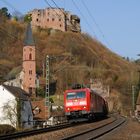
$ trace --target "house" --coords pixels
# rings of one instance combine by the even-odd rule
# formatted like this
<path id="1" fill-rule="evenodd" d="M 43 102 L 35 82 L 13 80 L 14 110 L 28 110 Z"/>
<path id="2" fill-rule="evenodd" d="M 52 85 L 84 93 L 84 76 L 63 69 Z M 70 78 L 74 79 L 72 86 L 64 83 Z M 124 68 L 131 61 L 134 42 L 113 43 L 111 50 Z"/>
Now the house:
<path id="1" fill-rule="evenodd" d="M 16 128 L 32 128 L 33 126 L 33 116 L 31 103 L 28 96 L 28 93 L 27 93 L 23 90 L 21 88 L 12 86 L 4 85 L 0 85 L 0 124 L 8 124 Z"/>
<path id="2" fill-rule="evenodd" d="M 4 85 L 12 86 L 19 87 L 22 89 L 23 89 L 22 83 L 23 81 L 24 72 L 20 70 L 21 71 L 17 73 L 16 72 L 14 76 L 9 78 L 8 76 L 7 82 L 6 80 L 4 83 Z M 14 69 L 15 69 L 15 68 L 14 67 Z M 12 69 L 12 71 L 13 71 L 13 70 Z"/>

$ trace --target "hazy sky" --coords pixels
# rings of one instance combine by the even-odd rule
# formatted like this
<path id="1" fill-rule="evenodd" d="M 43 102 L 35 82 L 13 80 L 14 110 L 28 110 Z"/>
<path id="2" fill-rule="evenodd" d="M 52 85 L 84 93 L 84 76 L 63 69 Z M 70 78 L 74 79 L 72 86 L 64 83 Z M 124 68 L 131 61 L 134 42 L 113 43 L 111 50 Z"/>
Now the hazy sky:
<path id="1" fill-rule="evenodd" d="M 78 15 L 81 19 L 81 23 L 82 31 L 85 32 L 89 33 L 91 36 L 95 37 L 104 44 L 110 49 L 116 53 L 122 56 L 127 56 L 131 58 L 138 58 L 137 54 L 140 54 L 140 0 L 54 0 L 57 4 L 59 7 L 64 8 L 66 10 Z M 24 14 L 31 10 L 35 8 L 44 8 L 49 7 L 45 1 L 46 0 L 0 0 L 0 7 L 8 7 L 8 8 L 11 13 L 15 11 L 13 10 L 18 10 Z M 55 8 L 54 2 L 53 4 L 52 0 L 47 0 L 53 8 L 54 6 Z M 88 9 L 88 12 L 87 10 L 83 4 L 84 3 Z M 89 15 L 89 11 L 90 13 L 92 15 Z M 92 20 L 94 19 L 95 21 Z"/>

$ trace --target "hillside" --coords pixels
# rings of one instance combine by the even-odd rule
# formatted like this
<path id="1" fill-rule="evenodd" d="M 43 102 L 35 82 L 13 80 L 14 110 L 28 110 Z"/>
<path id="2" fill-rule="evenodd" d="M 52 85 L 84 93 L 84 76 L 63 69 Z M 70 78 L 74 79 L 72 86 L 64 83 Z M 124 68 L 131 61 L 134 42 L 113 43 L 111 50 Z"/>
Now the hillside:
<path id="1" fill-rule="evenodd" d="M 122 103 L 128 107 L 129 102 L 129 109 L 131 105 L 131 86 L 137 83 L 138 79 L 137 80 L 138 75 L 137 70 L 138 68 L 136 64 L 127 61 L 123 59 L 123 58 L 112 52 L 101 43 L 95 39 L 91 38 L 88 34 L 82 34 L 68 32 L 52 31 L 48 29 L 44 30 L 45 29 L 39 29 L 36 31 L 34 31 L 34 37 L 37 49 L 36 53 L 37 65 L 37 71 L 38 75 L 43 76 L 43 65 L 45 62 L 45 56 L 47 55 L 54 56 L 51 60 L 51 81 L 57 81 L 57 92 L 63 93 L 63 90 L 73 83 L 88 83 L 90 78 L 95 79 L 101 79 L 104 84 L 110 86 L 110 88 L 113 92 L 113 97 L 120 99 Z M 0 81 L 2 82 L 9 78 L 14 78 L 15 74 L 19 72 L 21 68 L 22 64 L 22 52 L 25 29 L 25 23 L 19 23 L 15 21 L 4 21 L 0 23 Z"/>

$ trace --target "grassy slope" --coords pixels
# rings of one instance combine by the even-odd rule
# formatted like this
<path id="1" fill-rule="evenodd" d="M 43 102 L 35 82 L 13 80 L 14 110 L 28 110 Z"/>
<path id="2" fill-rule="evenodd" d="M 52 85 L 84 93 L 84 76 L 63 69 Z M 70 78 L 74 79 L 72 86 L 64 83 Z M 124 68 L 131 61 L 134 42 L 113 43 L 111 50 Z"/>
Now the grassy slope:
<path id="1" fill-rule="evenodd" d="M 48 54 L 52 56 L 63 56 L 63 58 L 59 57 L 51 62 L 52 79 L 57 79 L 57 86 L 62 92 L 69 84 L 78 82 L 80 83 L 84 83 L 91 78 L 98 78 L 102 79 L 104 83 L 109 85 L 113 88 L 125 94 L 129 91 L 125 90 L 133 84 L 137 82 L 137 66 L 134 64 L 126 61 L 116 54 L 112 52 L 98 41 L 94 39 L 87 35 L 81 34 L 77 34 L 68 32 L 66 33 L 60 32 L 52 33 L 50 36 L 48 30 L 40 30 L 34 33 L 34 37 L 37 49 L 36 53 L 37 63 L 37 72 L 42 74 L 42 64 L 45 59 L 45 55 Z M 0 80 L 3 81 L 4 77 L 14 68 L 22 65 L 22 52 L 24 35 L 25 29 L 25 25 L 14 22 L 9 21 L 0 24 Z"/>

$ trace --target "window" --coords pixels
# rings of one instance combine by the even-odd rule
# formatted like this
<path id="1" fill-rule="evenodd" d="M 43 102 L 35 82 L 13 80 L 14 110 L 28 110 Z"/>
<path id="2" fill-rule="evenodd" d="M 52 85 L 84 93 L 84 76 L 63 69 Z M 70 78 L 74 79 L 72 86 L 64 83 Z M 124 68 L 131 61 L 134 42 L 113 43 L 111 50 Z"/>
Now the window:
<path id="1" fill-rule="evenodd" d="M 28 125 L 31 125 L 30 118 L 30 114 L 28 117 Z"/>
<path id="2" fill-rule="evenodd" d="M 32 60 L 32 54 L 30 52 L 29 56 L 29 60 Z"/>
<path id="3" fill-rule="evenodd" d="M 36 20 L 38 23 L 38 18 Z"/>
<path id="4" fill-rule="evenodd" d="M 23 105 L 21 107 L 23 112 L 25 109 L 25 105 L 23 100 L 21 103 Z"/>
<path id="5" fill-rule="evenodd" d="M 49 22 L 49 19 L 46 20 Z"/>
<path id="6" fill-rule="evenodd" d="M 61 23 L 60 26 L 61 27 L 62 27 Z"/>
<path id="7" fill-rule="evenodd" d="M 40 113 L 41 111 L 41 110 L 37 105 L 33 110 L 33 114 L 36 115 Z"/>
<path id="8" fill-rule="evenodd" d="M 61 19 L 58 20 L 61 21 Z"/>
<path id="9" fill-rule="evenodd" d="M 30 86 L 29 91 L 30 96 L 32 93 L 32 88 Z"/>
<path id="10" fill-rule="evenodd" d="M 52 21 L 54 21 L 54 18 L 52 18 Z"/>
<path id="11" fill-rule="evenodd" d="M 77 93 L 77 98 L 85 98 L 85 92 L 82 91 L 80 92 Z"/>
<path id="12" fill-rule="evenodd" d="M 29 74 L 32 75 L 32 70 L 29 70 Z"/>
<path id="13" fill-rule="evenodd" d="M 67 99 L 69 100 L 70 99 L 74 99 L 85 98 L 86 96 L 85 92 L 83 91 L 79 91 L 81 92 L 71 92 L 67 93 Z"/>

